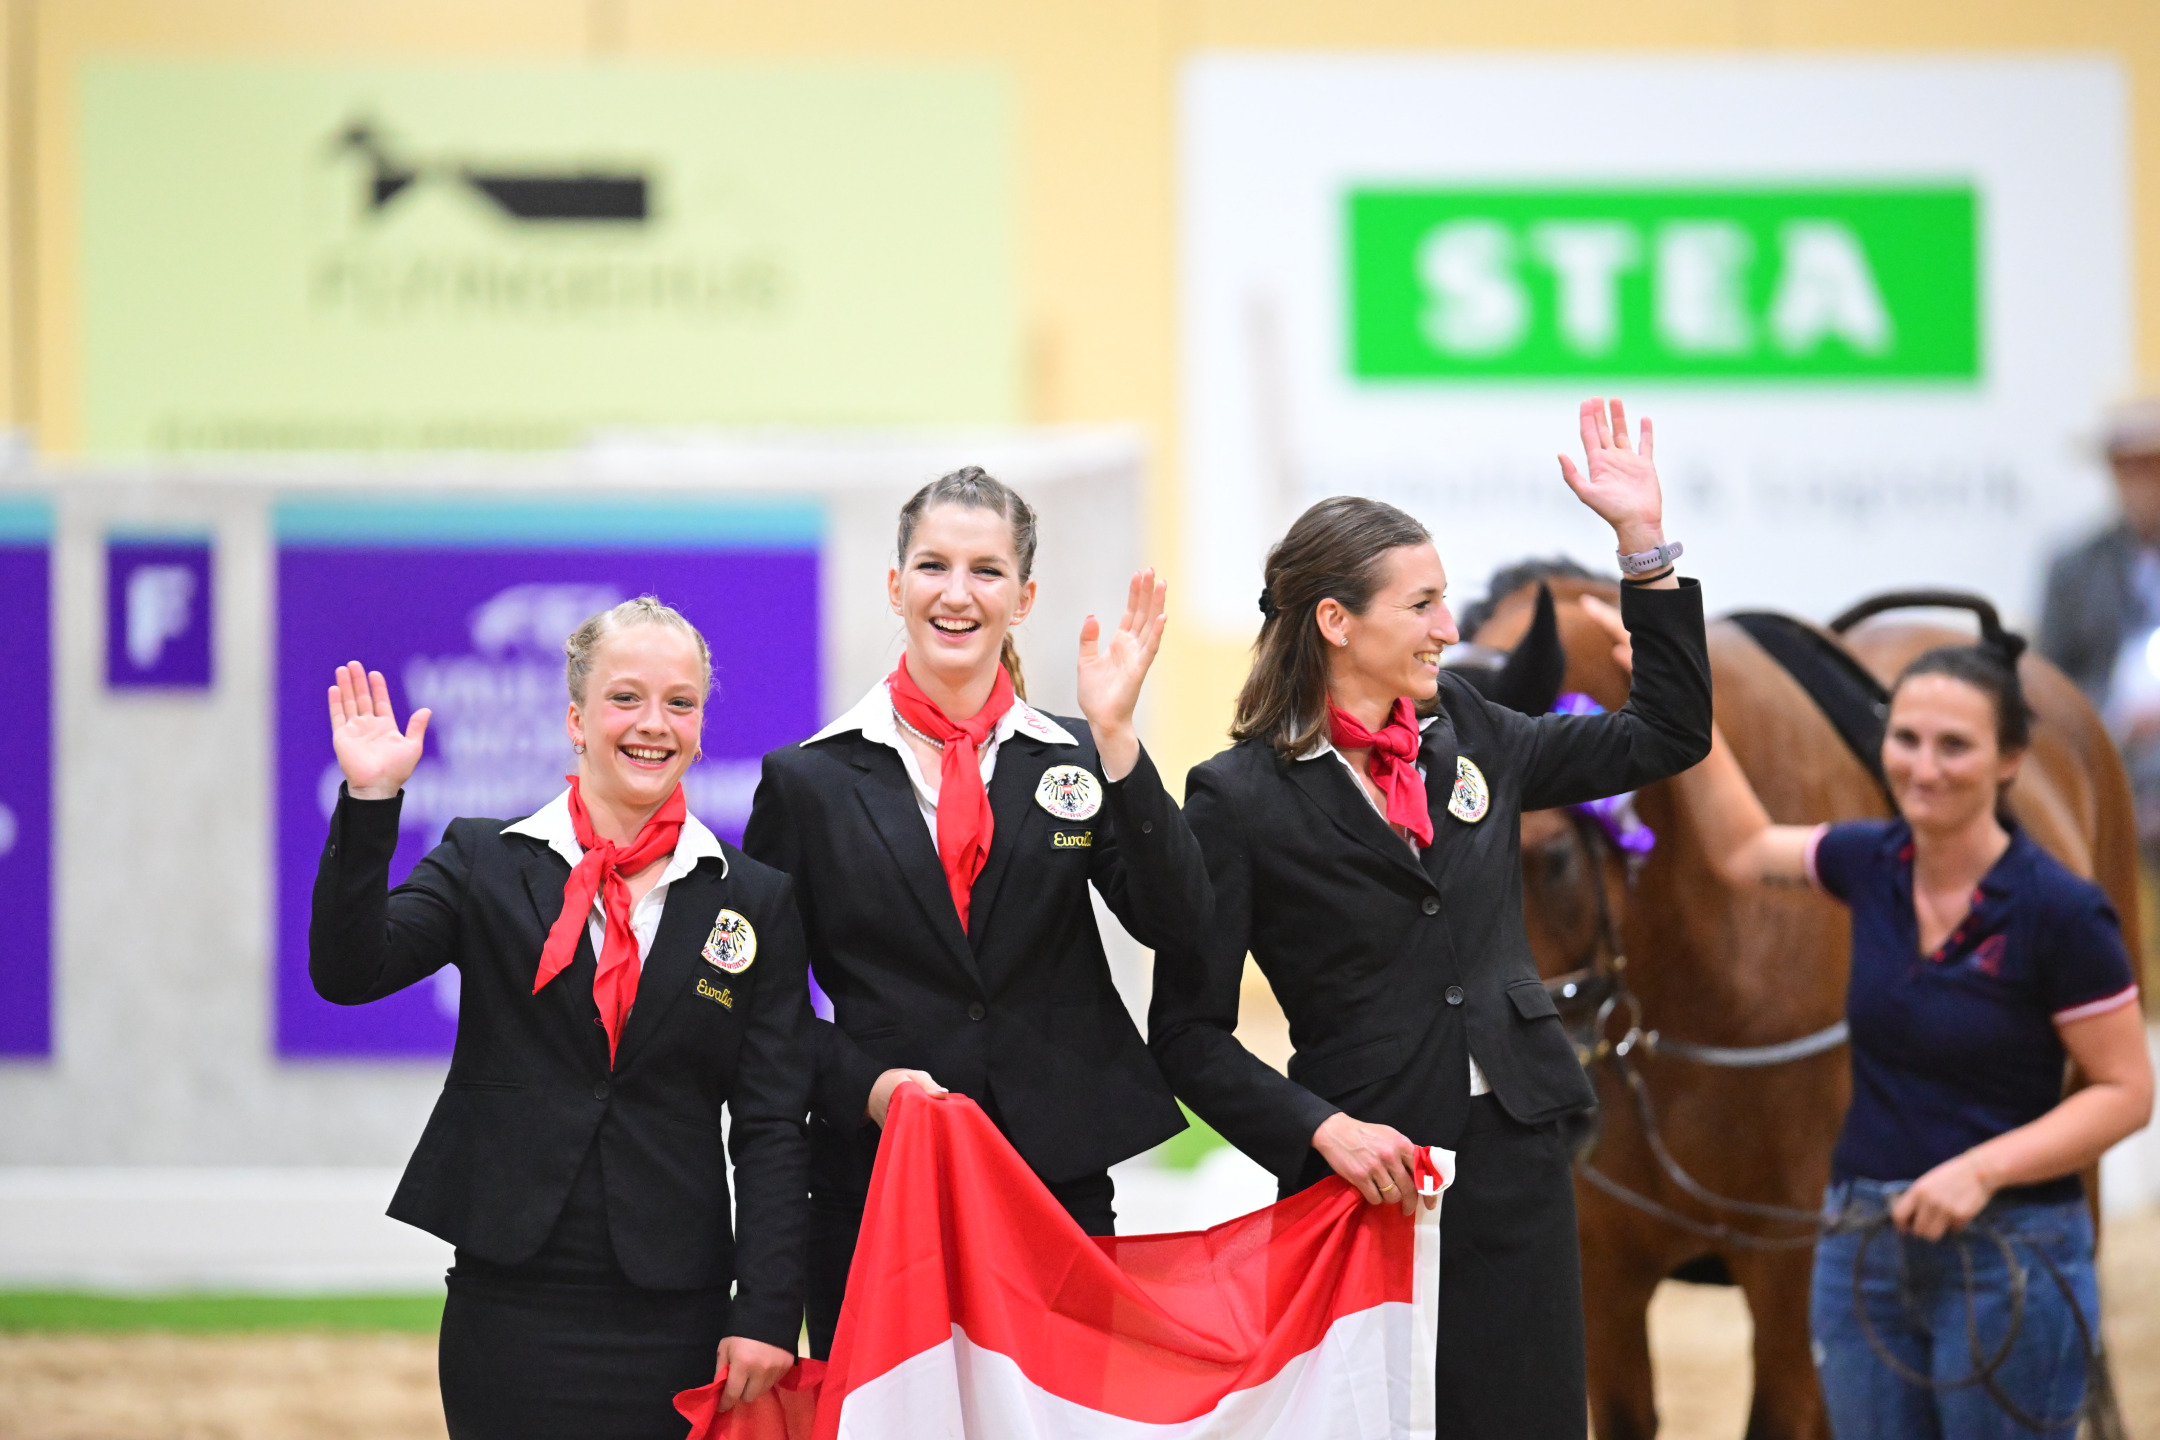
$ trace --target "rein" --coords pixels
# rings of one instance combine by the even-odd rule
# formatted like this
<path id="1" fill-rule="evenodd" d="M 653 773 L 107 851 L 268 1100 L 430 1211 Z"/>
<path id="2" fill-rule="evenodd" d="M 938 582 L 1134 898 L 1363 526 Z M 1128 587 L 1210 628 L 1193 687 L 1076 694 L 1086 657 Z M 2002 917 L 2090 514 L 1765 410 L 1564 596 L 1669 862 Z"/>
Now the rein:
<path id="1" fill-rule="evenodd" d="M 1847 1041 L 1844 1020 L 1797 1039 L 1764 1046 L 1726 1047 L 1670 1039 L 1645 1026 L 1641 999 L 1626 983 L 1627 961 L 1612 911 L 1603 862 L 1610 840 L 1596 822 L 1580 812 L 1570 812 L 1571 823 L 1588 859 L 1587 869 L 1595 898 L 1596 929 L 1587 961 L 1576 969 L 1545 983 L 1570 1032 L 1578 1061 L 1587 1070 L 1607 1065 L 1627 1089 L 1652 1157 L 1667 1181 L 1719 1217 L 1706 1221 L 1681 1212 L 1609 1175 L 1595 1165 L 1596 1136 L 1574 1157 L 1575 1172 L 1606 1195 L 1686 1233 L 1742 1248 L 1781 1250 L 1812 1246 L 1821 1220 L 1819 1209 L 1766 1204 L 1722 1196 L 1695 1179 L 1672 1155 L 1663 1138 L 1652 1095 L 1635 1059 L 1639 1052 L 1727 1068 L 1759 1068 L 1823 1054 Z M 1793 1234 L 1759 1234 L 1732 1226 L 1725 1217 L 1745 1217 L 1805 1229 Z M 1609 1037 L 1614 1014 L 1624 1014 L 1627 1028 L 1617 1041 Z"/>
<path id="2" fill-rule="evenodd" d="M 2080 1420 L 2095 1416 L 2101 1386 L 2111 1386 L 2097 1334 L 2087 1319 L 2068 1278 L 2042 1246 L 2007 1233 L 1982 1215 L 1961 1231 L 1944 1236 L 1956 1249 L 1966 1294 L 1966 1338 L 1972 1369 L 1962 1377 L 1942 1380 L 1914 1369 L 1889 1348 L 1868 1315 L 1865 1290 L 1865 1261 L 1870 1245 L 1893 1225 L 1886 1213 L 1857 1222 L 1832 1221 L 1825 1225 L 1825 1233 L 1858 1233 L 1851 1284 L 1853 1307 L 1863 1338 L 1882 1363 L 1905 1384 L 1939 1393 L 1978 1387 L 2019 1427 L 2040 1434 L 2063 1434 Z M 2087 1377 L 2086 1402 L 2077 1413 L 2061 1416 L 2034 1415 L 2010 1396 L 1995 1378 L 2012 1355 L 2023 1328 L 2031 1271 L 2018 1263 L 2016 1248 L 2021 1242 L 2029 1249 L 2070 1308 Z M 1975 1245 L 1995 1250 L 2010 1279 L 2009 1314 L 2002 1338 L 1990 1353 L 1979 1332 L 1973 1253 Z M 1918 1313 L 1915 1298 L 1902 1278 L 1902 1264 L 1899 1297 L 1909 1313 Z"/>

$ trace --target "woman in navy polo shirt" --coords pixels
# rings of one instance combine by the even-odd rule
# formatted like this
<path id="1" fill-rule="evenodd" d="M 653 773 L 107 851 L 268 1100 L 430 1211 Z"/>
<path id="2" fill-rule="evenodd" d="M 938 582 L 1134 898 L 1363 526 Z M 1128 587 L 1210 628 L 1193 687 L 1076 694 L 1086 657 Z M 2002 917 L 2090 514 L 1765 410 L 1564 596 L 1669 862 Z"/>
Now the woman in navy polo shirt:
<path id="1" fill-rule="evenodd" d="M 1893 689 L 1882 760 L 1900 817 L 1813 827 L 1773 825 L 1720 735 L 1708 760 L 1676 782 L 1725 878 L 1732 883 L 1814 884 L 1850 907 L 1853 940 L 1849 988 L 1853 1097 L 1835 1153 L 1815 1271 L 1811 1329 L 1832 1426 L 1837 1437 L 2001 1436 L 2074 1430 L 2086 1380 L 2082 1335 L 2098 1331 L 2092 1231 L 2077 1172 L 2148 1121 L 2154 1088 L 2135 982 L 2116 916 L 2099 887 L 2069 872 L 2008 820 L 2000 803 L 2029 743 L 2029 715 L 2015 669 L 2022 640 L 2001 634 L 1988 644 L 1932 649 L 1909 664 Z M 2018 1281 L 1998 1236 L 2023 1277 L 2022 1313 L 2010 1351 L 1989 1371 L 2009 1332 Z M 2065 1056 L 2075 1059 L 2090 1085 L 2063 1096 Z"/>

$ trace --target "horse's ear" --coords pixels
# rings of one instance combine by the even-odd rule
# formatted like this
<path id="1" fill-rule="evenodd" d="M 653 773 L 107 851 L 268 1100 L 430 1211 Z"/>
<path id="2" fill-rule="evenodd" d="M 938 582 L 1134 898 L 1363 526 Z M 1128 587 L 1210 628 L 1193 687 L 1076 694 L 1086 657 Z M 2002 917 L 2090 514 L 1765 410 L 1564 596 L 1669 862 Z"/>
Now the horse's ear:
<path id="1" fill-rule="evenodd" d="M 1532 624 L 1494 679 L 1488 698 L 1505 707 L 1534 717 L 1549 712 L 1564 683 L 1567 655 L 1560 638 L 1555 601 L 1549 585 L 1541 582 Z"/>

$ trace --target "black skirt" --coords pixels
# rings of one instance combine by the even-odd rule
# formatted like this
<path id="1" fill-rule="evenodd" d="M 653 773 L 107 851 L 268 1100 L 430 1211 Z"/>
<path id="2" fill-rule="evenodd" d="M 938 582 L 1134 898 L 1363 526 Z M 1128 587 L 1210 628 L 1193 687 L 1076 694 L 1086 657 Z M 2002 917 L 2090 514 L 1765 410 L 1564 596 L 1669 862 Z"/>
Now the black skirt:
<path id="1" fill-rule="evenodd" d="M 1467 1440 L 1581 1440 L 1587 1433 L 1585 1337 L 1580 1256 L 1569 1149 L 1557 1125 L 1525 1126 L 1509 1118 L 1494 1095 L 1471 1099 L 1465 1129 L 1456 1146 L 1460 1178 L 1443 1203 L 1435 1434 Z"/>
<path id="2" fill-rule="evenodd" d="M 514 1267 L 492 1264 L 459 1252 L 447 1279 L 448 1293 L 439 1338 L 439 1381 L 450 1440 L 683 1440 L 689 1427 L 672 1406 L 675 1393 L 712 1381 L 718 1344 L 728 1331 L 729 1299 L 726 1290 L 652 1290 L 633 1286 L 622 1273 L 609 1238 L 597 1145 L 588 1154 L 559 1222 L 539 1255 Z"/>

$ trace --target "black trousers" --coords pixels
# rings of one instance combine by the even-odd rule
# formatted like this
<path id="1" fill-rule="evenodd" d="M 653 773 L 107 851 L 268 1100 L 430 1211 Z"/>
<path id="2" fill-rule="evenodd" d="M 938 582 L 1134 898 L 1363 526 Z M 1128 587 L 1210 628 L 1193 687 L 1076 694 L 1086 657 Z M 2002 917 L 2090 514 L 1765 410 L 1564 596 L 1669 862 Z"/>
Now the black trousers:
<path id="1" fill-rule="evenodd" d="M 1510 1118 L 1495 1098 L 1485 1094 L 1469 1101 L 1469 1118 L 1457 1147 L 1458 1177 L 1442 1205 L 1435 1432 L 1452 1440 L 1582 1440 L 1587 1433 L 1586 1360 L 1580 1253 L 1569 1152 L 1557 1125 L 1527 1127 Z"/>
<path id="2" fill-rule="evenodd" d="M 806 1270 L 806 1323 L 811 1356 L 828 1360 L 844 1300 L 847 1280 L 861 1226 L 876 1143 L 875 1131 L 844 1136 L 819 1122 L 812 1125 L 812 1181 L 810 1234 Z M 1061 1182 L 1043 1182 L 1087 1235 L 1114 1235 L 1114 1181 L 1106 1171 Z"/>
<path id="3" fill-rule="evenodd" d="M 460 1253 L 447 1278 L 448 1290 L 439 1339 L 439 1379 L 449 1440 L 683 1440 L 689 1427 L 671 1403 L 676 1392 L 710 1383 L 715 1373 L 717 1345 L 727 1332 L 730 1295 L 722 1289 L 664 1291 L 637 1288 L 623 1275 L 609 1238 L 597 1146 L 588 1154 L 561 1217 L 539 1255 L 517 1266 L 495 1265 Z"/>

